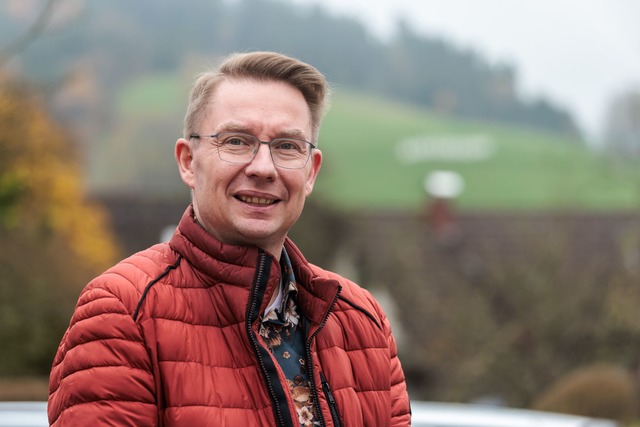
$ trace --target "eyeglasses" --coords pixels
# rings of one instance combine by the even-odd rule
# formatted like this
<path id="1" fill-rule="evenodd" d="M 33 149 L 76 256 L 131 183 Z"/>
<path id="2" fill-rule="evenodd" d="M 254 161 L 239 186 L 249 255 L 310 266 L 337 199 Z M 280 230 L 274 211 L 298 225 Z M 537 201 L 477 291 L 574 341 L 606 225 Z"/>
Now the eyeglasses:
<path id="1" fill-rule="evenodd" d="M 301 169 L 306 165 L 310 156 L 311 151 L 317 147 L 308 141 L 291 138 L 277 138 L 270 141 L 260 141 L 257 137 L 247 134 L 231 132 L 224 132 L 213 135 L 207 135 L 191 134 L 190 138 L 202 139 L 203 138 L 213 138 L 216 146 L 220 159 L 229 163 L 242 164 L 250 163 L 256 155 L 262 143 L 268 146 L 274 165 L 281 168 L 290 169 Z"/>

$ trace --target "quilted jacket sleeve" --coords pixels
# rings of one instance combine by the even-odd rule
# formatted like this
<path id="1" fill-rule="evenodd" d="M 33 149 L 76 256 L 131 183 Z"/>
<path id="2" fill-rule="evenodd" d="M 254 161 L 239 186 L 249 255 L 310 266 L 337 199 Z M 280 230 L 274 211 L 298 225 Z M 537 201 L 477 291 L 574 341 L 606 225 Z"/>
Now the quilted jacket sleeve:
<path id="1" fill-rule="evenodd" d="M 392 415 L 391 426 L 411 426 L 411 421 L 410 404 L 404 375 L 397 352 L 397 348 L 395 340 L 393 336 L 390 332 L 390 328 L 387 320 L 385 319 L 384 325 L 389 331 L 389 346 L 391 358 L 391 395 Z"/>
<path id="2" fill-rule="evenodd" d="M 392 333 L 390 324 L 388 319 L 377 302 L 373 301 L 374 306 L 377 308 L 382 323 L 383 329 L 388 339 L 389 351 L 391 366 L 390 378 L 391 384 L 391 421 L 390 425 L 396 427 L 405 427 L 411 425 L 411 416 L 410 403 L 404 373 L 398 356 L 397 345 L 394 337 Z"/>
<path id="3" fill-rule="evenodd" d="M 149 356 L 139 329 L 122 299 L 98 284 L 90 284 L 81 295 L 67 330 L 58 349 L 51 371 L 48 412 L 50 425 L 58 427 L 90 424 L 94 427 L 110 425 L 129 426 L 158 426 L 158 420 L 153 373 Z M 136 293 L 130 299 L 137 297 Z"/>
<path id="4" fill-rule="evenodd" d="M 388 318 L 380 305 L 375 299 L 371 293 L 365 290 L 360 290 L 367 302 L 365 306 L 374 312 L 379 321 L 387 341 L 388 349 L 388 353 L 390 360 L 390 393 L 391 419 L 388 425 L 395 427 L 406 427 L 411 425 L 411 417 L 410 402 L 407 389 L 405 377 L 398 354 L 397 344 L 393 335 L 391 326 Z"/>

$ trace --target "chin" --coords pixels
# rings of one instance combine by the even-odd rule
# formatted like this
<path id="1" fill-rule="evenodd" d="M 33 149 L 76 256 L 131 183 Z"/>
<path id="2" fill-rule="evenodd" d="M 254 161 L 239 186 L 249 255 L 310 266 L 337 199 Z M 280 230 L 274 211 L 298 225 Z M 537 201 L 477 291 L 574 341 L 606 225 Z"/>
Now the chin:
<path id="1" fill-rule="evenodd" d="M 244 240 L 253 244 L 257 244 L 257 242 L 272 241 L 276 240 L 280 237 L 285 238 L 283 237 L 287 234 L 274 227 L 263 223 L 261 224 L 252 224 L 251 226 L 237 227 L 239 234 L 243 236 Z"/>

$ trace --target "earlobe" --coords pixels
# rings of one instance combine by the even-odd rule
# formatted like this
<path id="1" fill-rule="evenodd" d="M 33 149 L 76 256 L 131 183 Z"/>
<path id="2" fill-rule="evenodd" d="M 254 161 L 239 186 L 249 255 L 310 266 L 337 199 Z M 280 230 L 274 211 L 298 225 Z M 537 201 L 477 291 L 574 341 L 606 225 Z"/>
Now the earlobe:
<path id="1" fill-rule="evenodd" d="M 186 185 L 193 189 L 194 187 L 193 158 L 193 150 L 190 142 L 183 138 L 179 138 L 176 143 L 174 154 L 178 165 L 181 178 Z"/>

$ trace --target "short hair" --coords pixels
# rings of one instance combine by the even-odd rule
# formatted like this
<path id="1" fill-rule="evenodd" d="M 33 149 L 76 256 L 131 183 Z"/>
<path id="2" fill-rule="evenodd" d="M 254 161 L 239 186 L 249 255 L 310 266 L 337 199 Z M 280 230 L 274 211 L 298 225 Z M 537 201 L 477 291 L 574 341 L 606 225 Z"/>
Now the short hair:
<path id="1" fill-rule="evenodd" d="M 290 84 L 301 92 L 310 110 L 313 142 L 317 143 L 321 123 L 329 103 L 329 87 L 324 75 L 311 65 L 294 58 L 274 52 L 252 52 L 248 53 L 235 53 L 224 58 L 217 70 L 205 72 L 198 76 L 190 93 L 189 102 L 184 120 L 184 137 L 188 139 L 190 135 L 196 132 L 201 120 L 207 104 L 218 85 L 223 81 L 232 80 L 247 79 L 266 82 L 271 81 L 280 81 Z"/>

